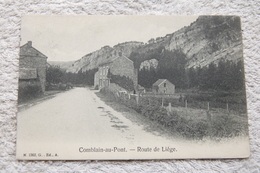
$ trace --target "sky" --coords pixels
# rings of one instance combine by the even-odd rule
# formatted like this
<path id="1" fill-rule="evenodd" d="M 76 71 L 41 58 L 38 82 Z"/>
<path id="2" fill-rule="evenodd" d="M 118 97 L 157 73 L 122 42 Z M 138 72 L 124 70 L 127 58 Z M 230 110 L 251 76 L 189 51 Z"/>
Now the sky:
<path id="1" fill-rule="evenodd" d="M 111 47 L 119 43 L 130 41 L 139 41 L 145 43 L 152 38 L 161 37 L 174 32 L 185 26 L 189 25 L 196 20 L 199 16 L 92 16 L 62 16 L 40 15 L 30 15 L 22 17 L 21 42 L 21 46 L 25 44 L 29 41 L 32 41 L 32 46 L 47 56 L 49 61 L 75 61 L 87 54 L 95 51 L 107 45 Z"/>

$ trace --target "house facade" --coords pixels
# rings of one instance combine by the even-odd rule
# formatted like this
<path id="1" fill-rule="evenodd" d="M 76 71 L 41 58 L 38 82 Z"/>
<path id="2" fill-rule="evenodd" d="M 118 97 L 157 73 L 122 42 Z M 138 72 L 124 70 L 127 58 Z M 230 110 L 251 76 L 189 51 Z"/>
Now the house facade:
<path id="1" fill-rule="evenodd" d="M 153 84 L 152 88 L 152 92 L 155 94 L 174 94 L 175 92 L 175 85 L 170 82 L 169 80 L 165 79 L 159 79 Z"/>
<path id="2" fill-rule="evenodd" d="M 129 77 L 133 82 L 136 87 L 137 83 L 137 70 L 134 69 L 134 64 L 132 60 L 121 54 L 119 54 L 119 56 L 108 62 L 107 62 L 100 64 L 98 70 L 95 74 L 94 81 L 94 85 L 95 87 L 98 86 L 100 90 L 102 88 L 110 85 L 110 80 L 107 76 L 109 71 L 114 75 L 117 75 Z"/>
<path id="3" fill-rule="evenodd" d="M 47 60 L 47 56 L 46 56 L 32 46 L 32 42 L 30 41 L 29 40 L 26 44 L 20 47 L 20 51 L 19 68 L 20 73 L 19 76 L 19 82 L 24 82 L 28 83 L 28 84 L 32 82 L 36 82 L 40 83 L 41 89 L 41 90 L 44 94 L 45 90 L 46 80 Z"/>

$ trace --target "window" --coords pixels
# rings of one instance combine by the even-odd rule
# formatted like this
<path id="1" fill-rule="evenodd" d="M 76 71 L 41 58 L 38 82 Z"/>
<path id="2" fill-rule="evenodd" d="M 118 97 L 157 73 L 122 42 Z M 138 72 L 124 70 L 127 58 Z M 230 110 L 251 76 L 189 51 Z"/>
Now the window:
<path id="1" fill-rule="evenodd" d="M 166 87 L 166 83 L 164 83 L 164 87 Z"/>

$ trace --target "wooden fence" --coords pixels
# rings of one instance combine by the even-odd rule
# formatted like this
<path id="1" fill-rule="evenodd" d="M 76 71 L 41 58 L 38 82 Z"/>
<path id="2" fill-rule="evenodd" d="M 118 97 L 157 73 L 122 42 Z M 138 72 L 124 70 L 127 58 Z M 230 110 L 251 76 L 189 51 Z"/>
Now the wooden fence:
<path id="1" fill-rule="evenodd" d="M 177 94 L 170 94 L 172 95 L 166 94 L 156 94 L 152 93 L 134 94 L 130 94 L 125 91 L 118 91 L 117 96 L 124 100 L 125 99 L 130 99 L 135 100 L 136 104 L 138 105 L 141 99 L 142 100 L 146 100 L 150 103 L 152 100 L 156 100 L 161 103 L 159 104 L 163 107 L 166 108 L 169 112 L 173 111 L 175 107 L 181 107 L 186 109 L 190 108 L 194 109 L 198 109 L 208 111 L 222 111 L 229 113 L 230 111 L 235 112 L 241 113 L 245 113 L 244 108 L 242 108 L 240 104 L 232 104 L 227 102 L 225 103 L 205 101 L 201 101 L 193 100 L 191 101 Z M 241 105 L 244 106 L 246 105 Z"/>

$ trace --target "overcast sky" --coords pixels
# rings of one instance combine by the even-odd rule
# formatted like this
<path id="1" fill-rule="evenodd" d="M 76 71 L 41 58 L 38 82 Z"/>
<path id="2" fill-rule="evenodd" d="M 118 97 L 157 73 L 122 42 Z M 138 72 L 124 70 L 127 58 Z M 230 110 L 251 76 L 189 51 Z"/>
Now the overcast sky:
<path id="1" fill-rule="evenodd" d="M 119 16 L 24 16 L 22 20 L 21 46 L 30 41 L 32 41 L 33 46 L 48 57 L 48 61 L 68 61 L 77 60 L 89 53 L 97 50 L 106 45 L 113 46 L 119 43 L 130 41 L 138 41 L 146 43 L 151 38 L 161 37 L 174 32 L 183 27 L 189 25 L 196 20 L 198 16 Z"/>

